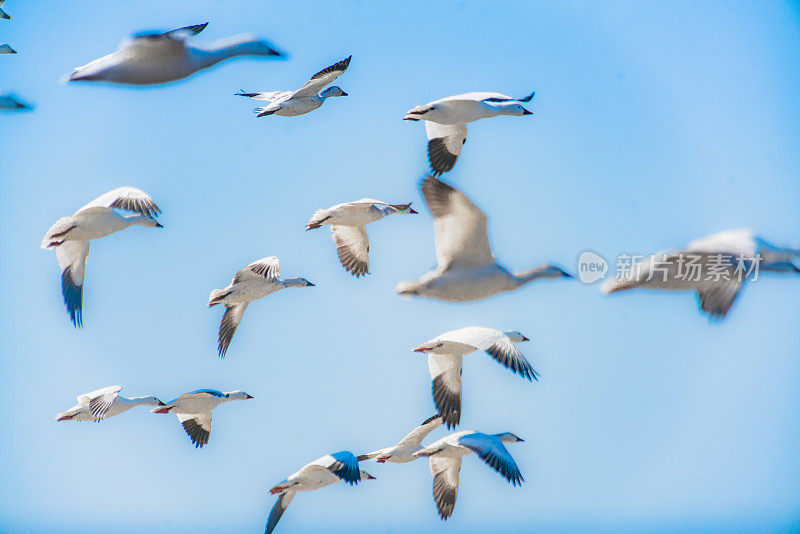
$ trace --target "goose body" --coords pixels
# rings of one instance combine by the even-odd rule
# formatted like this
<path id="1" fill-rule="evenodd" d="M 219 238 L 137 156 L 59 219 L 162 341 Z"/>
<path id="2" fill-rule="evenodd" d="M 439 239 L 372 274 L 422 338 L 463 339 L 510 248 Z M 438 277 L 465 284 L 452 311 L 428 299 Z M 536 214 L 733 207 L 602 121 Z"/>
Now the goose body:
<path id="1" fill-rule="evenodd" d="M 307 224 L 306 230 L 319 228 L 323 225 L 329 225 L 334 243 L 336 244 L 338 256 L 343 267 L 357 277 L 368 274 L 369 270 L 369 240 L 366 230 L 366 225 L 392 214 L 416 214 L 417 212 L 410 207 L 412 203 L 391 205 L 379 200 L 366 198 L 351 202 L 339 204 L 326 209 L 317 210 Z"/>
<path id="2" fill-rule="evenodd" d="M 276 494 L 280 495 L 270 513 L 264 534 L 271 534 L 288 506 L 298 492 L 317 490 L 338 482 L 343 481 L 350 485 L 356 485 L 359 481 L 376 478 L 365 471 L 359 469 L 357 458 L 350 451 L 342 451 L 324 456 L 306 465 L 270 490 L 270 494 Z"/>
<path id="3" fill-rule="evenodd" d="M 253 397 L 243 391 L 239 390 L 228 392 L 223 392 L 211 389 L 202 389 L 187 393 L 152 410 L 155 413 L 161 414 L 172 413 L 176 414 L 185 431 L 196 448 L 202 448 L 208 441 L 210 436 L 212 419 L 212 410 L 223 403 L 232 401 L 252 399 Z"/>
<path id="4" fill-rule="evenodd" d="M 533 114 L 520 103 L 528 102 L 533 98 L 534 92 L 522 99 L 516 99 L 499 93 L 483 92 L 473 92 L 448 97 L 415 107 L 407 112 L 403 120 L 416 121 L 425 120 L 428 140 L 428 158 L 434 175 L 450 171 L 454 167 L 467 136 L 467 124 L 481 119 L 503 115 L 518 116 Z"/>
<path id="5" fill-rule="evenodd" d="M 236 330 L 242 319 L 245 310 L 250 302 L 264 297 L 287 287 L 306 287 L 315 285 L 303 278 L 279 279 L 279 261 L 277 257 L 271 256 L 256 261 L 237 272 L 231 282 L 226 288 L 213 290 L 210 295 L 208 304 L 209 308 L 219 304 L 225 305 L 226 309 L 221 322 L 218 337 L 218 352 L 220 357 L 224 357 L 231 342 Z"/>
<path id="6" fill-rule="evenodd" d="M 689 290 L 697 292 L 701 310 L 714 319 L 724 319 L 737 300 L 746 281 L 753 278 L 762 272 L 789 273 L 794 274 L 800 273 L 800 249 L 777 246 L 755 235 L 751 230 L 742 229 L 721 232 L 694 240 L 684 250 L 658 253 L 638 261 L 627 271 L 605 282 L 600 288 L 603 293 L 608 294 L 636 288 L 670 290 Z"/>
<path id="7" fill-rule="evenodd" d="M 255 108 L 254 112 L 260 117 L 271 115 L 288 116 L 296 116 L 308 113 L 318 108 L 330 97 L 348 96 L 339 86 L 333 86 L 323 90 L 323 88 L 331 83 L 347 70 L 352 56 L 349 57 L 318 72 L 302 87 L 295 91 L 279 91 L 255 93 L 240 92 L 235 95 L 270 102 L 265 106 Z"/>
<path id="8" fill-rule="evenodd" d="M 547 265 L 517 274 L 512 273 L 496 262 L 488 240 L 486 215 L 460 191 L 435 177 L 429 176 L 423 180 L 421 188 L 427 205 L 434 217 L 435 242 L 438 266 L 414 282 L 401 282 L 395 290 L 402 296 L 418 296 L 446 301 L 463 302 L 484 299 L 499 293 L 514 290 L 536 279 L 572 277 L 559 267 Z"/>
<path id="9" fill-rule="evenodd" d="M 448 428 L 454 428 L 460 421 L 462 390 L 461 376 L 464 356 L 478 350 L 485 352 L 506 368 L 528 380 L 538 380 L 539 375 L 513 344 L 528 341 L 527 337 L 516 331 L 503 332 L 489 328 L 472 326 L 446 332 L 418 346 L 414 351 L 428 355 L 428 364 L 432 382 L 432 394 L 436 408 Z"/>
<path id="10" fill-rule="evenodd" d="M 233 37 L 206 45 L 188 43 L 188 39 L 202 32 L 209 23 L 205 23 L 161 33 L 140 33 L 123 42 L 117 51 L 75 69 L 69 77 L 69 81 L 94 82 L 98 81 L 132 85 L 148 85 L 165 83 L 183 79 L 199 71 L 212 66 L 226 59 L 242 56 L 265 56 L 280 57 L 281 53 L 269 43 L 246 35 Z"/>
<path id="11" fill-rule="evenodd" d="M 104 419 L 115 416 L 127 411 L 136 406 L 164 406 L 164 403 L 155 397 L 151 396 L 127 398 L 119 395 L 123 386 L 109 386 L 77 397 L 78 404 L 70 409 L 60 413 L 56 417 L 56 421 L 89 421 L 98 422 Z"/>
<path id="12" fill-rule="evenodd" d="M 41 244 L 42 249 L 55 249 L 58 262 L 62 272 L 62 295 L 71 321 L 76 328 L 82 326 L 82 297 L 86 263 L 88 258 L 90 241 L 102 238 L 135 225 L 157 228 L 163 227 L 155 219 L 161 212 L 150 196 L 138 189 L 131 187 L 121 187 L 102 195 L 78 210 L 74 215 L 57 220 L 47 232 Z"/>
<path id="13" fill-rule="evenodd" d="M 433 494 L 439 515 L 444 521 L 452 515 L 457 498 L 460 470 L 463 457 L 476 453 L 488 465 L 514 486 L 520 485 L 524 480 L 516 463 L 504 444 L 524 441 L 511 432 L 489 435 L 470 430 L 457 432 L 441 439 L 414 453 L 414 457 L 428 457 L 431 473 L 433 477 Z"/>
<path id="14" fill-rule="evenodd" d="M 362 455 L 358 456 L 358 461 L 374 459 L 379 463 L 391 462 L 392 463 L 407 463 L 418 459 L 413 455 L 422 448 L 422 440 L 443 423 L 442 417 L 438 414 L 429 418 L 413 430 L 394 446 L 381 449 Z"/>

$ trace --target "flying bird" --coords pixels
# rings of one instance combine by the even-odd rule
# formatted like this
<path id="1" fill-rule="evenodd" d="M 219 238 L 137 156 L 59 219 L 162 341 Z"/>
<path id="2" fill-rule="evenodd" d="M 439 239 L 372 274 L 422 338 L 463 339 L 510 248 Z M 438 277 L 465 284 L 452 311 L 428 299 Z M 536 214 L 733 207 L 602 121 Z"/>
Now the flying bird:
<path id="1" fill-rule="evenodd" d="M 201 448 L 208 443 L 212 424 L 212 410 L 224 402 L 252 399 L 253 397 L 245 392 L 240 390 L 228 392 L 222 392 L 211 389 L 200 389 L 185 394 L 163 405 L 153 409 L 152 412 L 158 414 L 175 413 L 187 434 L 196 448 Z"/>
<path id="2" fill-rule="evenodd" d="M 524 98 L 516 99 L 503 94 L 487 92 L 474 92 L 447 97 L 418 106 L 408 111 L 403 120 L 414 121 L 425 121 L 428 143 L 428 158 L 433 174 L 437 175 L 452 170 L 467 138 L 467 124 L 480 119 L 502 115 L 519 116 L 533 114 L 520 103 L 527 103 L 533 98 L 534 92 Z"/>
<path id="3" fill-rule="evenodd" d="M 528 380 L 538 380 L 539 375 L 513 344 L 530 340 L 518 331 L 503 332 L 489 328 L 472 326 L 446 332 L 420 345 L 413 351 L 428 354 L 428 365 L 432 381 L 432 395 L 436 407 L 448 428 L 456 427 L 460 421 L 462 390 L 461 376 L 463 356 L 478 350 L 485 352 L 506 368 Z"/>
<path id="4" fill-rule="evenodd" d="M 188 40 L 203 31 L 209 23 L 200 24 L 181 28 L 162 33 L 146 32 L 136 34 L 122 43 L 117 51 L 75 69 L 69 76 L 69 81 L 92 82 L 105 82 L 132 85 L 144 85 L 161 84 L 182 79 L 227 59 L 244 56 L 284 57 L 272 44 L 249 35 L 240 35 L 205 45 L 192 43 Z"/>
<path id="5" fill-rule="evenodd" d="M 324 456 L 306 465 L 270 490 L 270 494 L 276 494 L 280 496 L 270 512 L 264 534 L 271 534 L 288 506 L 297 492 L 316 490 L 344 480 L 349 485 L 356 485 L 359 481 L 376 478 L 365 471 L 359 469 L 357 458 L 350 451 L 342 451 Z"/>
<path id="6" fill-rule="evenodd" d="M 132 226 L 137 225 L 155 228 L 163 228 L 155 219 L 162 212 L 147 193 L 132 187 L 120 187 L 102 195 L 81 208 L 72 216 L 59 218 L 47 232 L 41 244 L 42 249 L 55 249 L 57 260 L 62 271 L 62 295 L 71 321 L 75 327 L 82 327 L 82 301 L 85 270 L 91 240 L 99 239 Z"/>
<path id="7" fill-rule="evenodd" d="M 338 256 L 343 267 L 357 278 L 369 273 L 369 238 L 366 231 L 366 225 L 392 214 L 418 214 L 411 207 L 411 203 L 391 205 L 379 200 L 365 198 L 357 201 L 339 204 L 326 209 L 317 210 L 306 225 L 306 230 L 316 229 L 323 225 L 330 225 L 332 237 L 337 249 Z"/>
<path id="8" fill-rule="evenodd" d="M 415 453 L 414 457 L 428 457 L 433 481 L 433 496 L 441 519 L 445 520 L 451 516 L 456 502 L 459 483 L 459 474 L 463 457 L 475 452 L 488 465 L 514 486 L 520 485 L 524 480 L 516 463 L 504 444 L 524 441 L 513 433 L 507 432 L 499 434 L 489 435 L 474 431 L 462 431 L 447 436 Z"/>
<path id="9" fill-rule="evenodd" d="M 430 433 L 442 425 L 443 421 L 441 416 L 437 414 L 429 418 L 413 430 L 394 446 L 381 449 L 357 457 L 358 461 L 374 459 L 379 463 L 391 462 L 392 463 L 407 463 L 417 459 L 412 454 L 422 449 L 422 440 L 426 438 Z"/>
<path id="10" fill-rule="evenodd" d="M 70 409 L 60 413 L 56 417 L 56 421 L 89 421 L 98 422 L 104 419 L 118 415 L 136 406 L 144 405 L 149 406 L 166 406 L 163 402 L 153 396 L 134 397 L 128 398 L 118 395 L 123 388 L 122 386 L 110 386 L 77 396 L 78 404 Z"/>
<path id="11" fill-rule="evenodd" d="M 490 247 L 487 231 L 487 219 L 485 214 L 460 191 L 435 177 L 429 176 L 422 181 L 421 188 L 427 205 L 434 217 L 435 243 L 438 266 L 416 281 L 399 283 L 395 291 L 402 296 L 419 296 L 447 301 L 462 302 L 484 299 L 501 292 L 514 290 L 538 278 L 573 278 L 558 266 L 547 265 L 516 274 L 512 273 L 497 263 Z"/>
<path id="12" fill-rule="evenodd" d="M 689 290 L 697 292 L 701 310 L 713 319 L 724 319 L 739 296 L 746 281 L 754 278 L 761 272 L 800 274 L 800 248 L 783 247 L 775 245 L 756 235 L 752 230 L 739 229 L 720 232 L 693 241 L 682 251 L 665 252 L 654 254 L 635 263 L 612 279 L 605 282 L 600 288 L 603 293 L 608 294 L 636 288 L 671 290 Z"/>
<path id="13" fill-rule="evenodd" d="M 347 58 L 324 69 L 315 74 L 304 86 L 295 91 L 278 91 L 258 93 L 250 93 L 242 91 L 234 95 L 241 96 L 269 102 L 266 106 L 254 108 L 254 112 L 260 117 L 271 115 L 287 116 L 296 116 L 308 113 L 320 107 L 328 97 L 338 97 L 349 96 L 340 87 L 334 86 L 321 90 L 326 86 L 330 84 L 347 70 L 352 56 L 348 56 Z"/>
<path id="14" fill-rule="evenodd" d="M 250 302 L 264 297 L 279 290 L 289 287 L 305 287 L 315 285 L 303 278 L 297 278 L 279 279 L 279 261 L 277 257 L 271 256 L 255 261 L 237 272 L 230 283 L 226 288 L 212 290 L 209 299 L 208 306 L 212 307 L 218 304 L 224 304 L 226 309 L 221 322 L 218 337 L 218 352 L 220 357 L 224 358 L 236 330 L 241 321 L 245 310 Z"/>

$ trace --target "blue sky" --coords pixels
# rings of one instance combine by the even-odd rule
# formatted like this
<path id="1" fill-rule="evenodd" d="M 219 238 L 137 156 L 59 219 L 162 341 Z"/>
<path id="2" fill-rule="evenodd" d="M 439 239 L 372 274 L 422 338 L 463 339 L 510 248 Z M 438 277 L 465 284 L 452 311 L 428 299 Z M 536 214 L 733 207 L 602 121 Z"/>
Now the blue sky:
<path id="1" fill-rule="evenodd" d="M 481 532 L 497 528 L 517 531 L 787 531 L 800 526 L 800 412 L 797 407 L 800 366 L 800 280 L 766 275 L 746 289 L 727 322 L 715 325 L 699 314 L 694 295 L 638 292 L 607 297 L 577 281 L 542 282 L 478 303 L 461 305 L 398 298 L 393 286 L 424 273 L 435 261 L 430 214 L 392 217 L 370 226 L 372 276 L 356 281 L 340 267 L 327 231 L 303 232 L 314 209 L 368 196 L 423 208 L 417 185 L 426 168 L 424 127 L 400 120 L 412 106 L 466 91 L 497 91 L 521 97 L 536 89 L 532 117 L 502 117 L 473 124 L 459 164 L 445 179 L 463 189 L 487 213 L 496 256 L 516 271 L 553 261 L 572 270 L 581 251 L 649 253 L 724 229 L 748 226 L 778 243 L 800 242 L 800 129 L 800 13 L 790 2 L 384 2 L 281 3 L 207 0 L 60 3 L 7 1 L 0 36 L 20 53 L 0 58 L 2 88 L 36 104 L 35 112 L 0 115 L 4 297 L 0 378 L 0 523 L 4 532 L 261 532 L 274 499 L 266 490 L 313 458 L 345 448 L 357 453 L 389 445 L 434 412 L 425 360 L 410 349 L 444 331 L 472 324 L 521 331 L 533 340 L 521 347 L 543 378 L 531 385 L 478 353 L 465 361 L 462 429 L 514 432 L 527 440 L 511 449 L 527 482 L 514 489 L 474 457 L 464 462 L 455 514 L 446 524 L 437 519 L 427 464 L 366 466 L 379 479 L 353 488 L 340 485 L 296 497 L 276 532 Z M 203 41 L 253 31 L 290 53 L 289 62 L 249 59 L 227 62 L 181 83 L 145 89 L 57 83 L 71 69 L 110 52 L 131 32 L 155 28 L 169 29 L 209 21 Z M 57 260 L 38 245 L 49 225 L 104 192 L 125 184 L 150 192 L 162 209 L 164 229 L 133 228 L 92 245 L 85 289 L 84 330 L 74 331 L 61 303 Z M 195 388 L 244 389 L 256 399 L 217 408 L 210 444 L 199 452 L 192 447 L 176 420 L 139 409 L 99 424 L 54 423 L 55 413 L 73 406 L 75 395 L 112 384 L 124 385 L 126 395 L 156 395 L 165 400 Z M 282 276 L 306 276 L 317 287 L 283 291 L 251 305 L 224 361 L 215 356 L 220 310 L 205 307 L 208 292 L 226 285 L 237 269 L 268 254 L 280 256 Z M 256 119 L 236 90 L 297 89 L 312 73 L 352 53 L 351 68 L 336 82 L 349 94 L 304 117 Z"/>

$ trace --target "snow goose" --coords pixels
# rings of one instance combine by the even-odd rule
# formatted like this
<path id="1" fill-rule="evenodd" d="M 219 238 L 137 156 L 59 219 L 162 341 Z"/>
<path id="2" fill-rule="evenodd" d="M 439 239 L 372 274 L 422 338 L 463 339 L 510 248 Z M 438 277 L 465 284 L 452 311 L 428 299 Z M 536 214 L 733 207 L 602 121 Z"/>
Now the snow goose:
<path id="1" fill-rule="evenodd" d="M 0 44 L 0 54 L 14 54 L 18 53 L 9 45 L 7 44 L 2 44 L 1 46 Z"/>
<path id="2" fill-rule="evenodd" d="M 48 230 L 41 244 L 42 249 L 56 249 L 57 260 L 62 270 L 62 295 L 71 321 L 75 327 L 82 327 L 82 299 L 85 269 L 91 240 L 102 238 L 135 225 L 157 228 L 164 227 L 154 219 L 162 212 L 149 195 L 141 190 L 131 187 L 120 187 L 102 195 L 81 208 L 72 217 L 62 217 Z M 120 212 L 132 212 L 127 216 Z"/>
<path id="3" fill-rule="evenodd" d="M 248 93 L 241 90 L 237 95 L 270 102 L 267 106 L 254 108 L 254 112 L 260 117 L 271 115 L 288 116 L 299 116 L 310 112 L 320 107 L 328 97 L 336 97 L 349 96 L 340 87 L 334 86 L 321 90 L 326 86 L 330 84 L 348 69 L 352 55 L 347 58 L 328 67 L 318 72 L 302 87 L 295 91 L 277 91 L 261 93 Z"/>
<path id="4" fill-rule="evenodd" d="M 467 124 L 480 119 L 502 115 L 520 116 L 533 114 L 519 103 L 529 102 L 533 98 L 534 92 L 522 99 L 515 99 L 503 94 L 487 92 L 473 92 L 448 97 L 418 106 L 408 111 L 403 120 L 415 121 L 424 120 L 428 139 L 428 159 L 434 175 L 450 171 L 454 166 L 467 136 Z"/>
<path id="5" fill-rule="evenodd" d="M 714 319 L 724 319 L 740 294 L 744 284 L 750 278 L 755 278 L 759 272 L 800 273 L 800 249 L 777 246 L 755 235 L 752 230 L 741 229 L 721 232 L 692 241 L 683 251 L 658 253 L 638 261 L 616 277 L 605 282 L 601 287 L 601 291 L 606 294 L 637 288 L 671 290 L 695 290 L 699 298 L 701 310 Z"/>
<path id="6" fill-rule="evenodd" d="M 270 490 L 270 494 L 279 494 L 280 496 L 270 512 L 264 534 L 271 534 L 275 528 L 278 522 L 297 492 L 316 490 L 344 480 L 349 485 L 354 485 L 363 480 L 376 478 L 365 471 L 359 469 L 357 458 L 350 451 L 343 451 L 326 455 L 306 465 Z"/>
<path id="7" fill-rule="evenodd" d="M 417 459 L 413 455 L 414 452 L 418 451 L 422 448 L 421 443 L 431 432 L 442 425 L 443 421 L 441 416 L 437 414 L 429 418 L 409 433 L 399 442 L 395 446 L 381 449 L 357 457 L 358 461 L 374 459 L 379 463 L 384 463 L 388 461 L 394 463 L 407 463 Z"/>
<path id="8" fill-rule="evenodd" d="M 549 278 L 572 277 L 559 267 L 547 265 L 517 274 L 511 273 L 495 261 L 488 239 L 486 215 L 460 191 L 435 177 L 429 176 L 422 181 L 421 189 L 426 202 L 434 217 L 435 242 L 438 266 L 415 282 L 401 282 L 395 290 L 402 296 L 419 296 L 448 301 L 463 302 L 483 299 L 501 292 L 514 290 L 536 279 Z"/>
<path id="9" fill-rule="evenodd" d="M 106 418 L 118 415 L 136 406 L 144 405 L 151 406 L 166 406 L 163 402 L 153 396 L 136 397 L 128 398 L 118 395 L 123 388 L 122 386 L 109 386 L 77 397 L 78 404 L 66 411 L 59 413 L 56 417 L 56 421 L 91 421 L 98 422 Z"/>
<path id="10" fill-rule="evenodd" d="M 158 414 L 175 413 L 187 434 L 196 448 L 201 448 L 209 442 L 212 420 L 212 410 L 223 403 L 231 401 L 252 399 L 253 397 L 245 392 L 240 390 L 228 392 L 222 392 L 211 389 L 201 389 L 184 394 L 162 406 L 156 408 L 151 411 Z"/>
<path id="11" fill-rule="evenodd" d="M 513 433 L 507 432 L 499 434 L 489 435 L 474 431 L 463 431 L 449 435 L 414 453 L 414 457 L 428 457 L 433 481 L 433 494 L 441 520 L 445 520 L 451 516 L 456 502 L 462 458 L 474 452 L 488 465 L 514 486 L 520 485 L 524 480 L 516 463 L 504 444 L 524 441 Z"/>
<path id="12" fill-rule="evenodd" d="M 411 203 L 391 205 L 379 200 L 365 198 L 352 202 L 339 204 L 326 209 L 317 210 L 306 225 L 306 230 L 316 229 L 323 225 L 330 225 L 332 237 L 337 249 L 338 256 L 343 267 L 357 278 L 368 273 L 369 269 L 369 240 L 366 230 L 366 225 L 392 214 L 418 214 L 411 207 Z"/>
<path id="13" fill-rule="evenodd" d="M 282 57 L 281 53 L 268 42 L 246 35 L 237 36 L 215 42 L 208 45 L 190 44 L 187 40 L 203 31 L 208 23 L 185 27 L 162 33 L 145 32 L 137 34 L 122 43 L 117 51 L 75 69 L 69 77 L 69 81 L 100 81 L 120 84 L 137 85 L 148 85 L 165 83 L 183 79 L 201 70 L 212 66 L 226 59 L 242 56 L 257 56 Z"/>
<path id="14" fill-rule="evenodd" d="M 224 358 L 236 330 L 241 321 L 245 310 L 250 302 L 264 297 L 279 290 L 289 287 L 305 287 L 315 285 L 303 278 L 279 279 L 279 261 L 277 257 L 271 256 L 255 261 L 237 272 L 230 283 L 226 288 L 212 290 L 209 299 L 208 306 L 212 307 L 218 304 L 224 304 L 226 309 L 221 322 L 218 337 L 218 352 L 220 357 Z"/>
<path id="15" fill-rule="evenodd" d="M 5 2 L 5 0 L 0 0 L 0 19 L 9 19 L 11 18 L 2 8 Z"/>
<path id="16" fill-rule="evenodd" d="M 446 332 L 420 345 L 413 351 L 428 354 L 428 365 L 432 381 L 432 395 L 436 407 L 448 428 L 456 427 L 460 421 L 462 388 L 461 377 L 463 356 L 478 350 L 485 352 L 506 368 L 529 380 L 538 380 L 539 375 L 513 344 L 528 341 L 527 337 L 516 331 L 503 332 L 489 328 L 472 326 Z"/>
<path id="17" fill-rule="evenodd" d="M 27 111 L 33 109 L 32 105 L 27 104 L 21 100 L 13 94 L 9 93 L 10 94 L 0 95 L 0 111 Z"/>

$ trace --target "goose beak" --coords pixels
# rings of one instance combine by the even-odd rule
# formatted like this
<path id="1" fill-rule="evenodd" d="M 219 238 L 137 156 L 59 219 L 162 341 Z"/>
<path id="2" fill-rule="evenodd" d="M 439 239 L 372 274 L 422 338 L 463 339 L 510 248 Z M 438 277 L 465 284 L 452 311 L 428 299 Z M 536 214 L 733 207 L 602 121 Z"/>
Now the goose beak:
<path id="1" fill-rule="evenodd" d="M 373 480 L 377 478 L 371 475 L 372 474 L 367 474 L 368 478 L 369 479 L 373 479 Z"/>
<path id="2" fill-rule="evenodd" d="M 342 92 L 341 96 L 349 96 L 349 94 L 343 91 Z"/>
<path id="3" fill-rule="evenodd" d="M 307 282 L 307 287 L 315 287 L 315 284 L 311 283 L 312 282 Z"/>
<path id="4" fill-rule="evenodd" d="M 163 402 L 159 400 L 158 403 L 159 403 L 158 406 L 165 406 L 167 405 Z"/>
<path id="5" fill-rule="evenodd" d="M 246 394 L 246 399 L 253 399 L 254 397 L 248 394 Z"/>
<path id="6" fill-rule="evenodd" d="M 523 109 L 523 115 L 531 115 L 534 114 L 530 111 L 524 108 Z"/>
<path id="7" fill-rule="evenodd" d="M 422 347 L 418 347 L 414 349 L 413 348 L 413 352 L 417 352 L 424 353 L 426 352 L 426 349 Z"/>
<path id="8" fill-rule="evenodd" d="M 412 208 L 410 208 L 409 214 L 418 214 L 418 212 Z"/>
<path id="9" fill-rule="evenodd" d="M 522 342 L 529 341 L 531 340 L 527 337 L 523 335 L 522 336 L 522 341 L 524 341 Z"/>
<path id="10" fill-rule="evenodd" d="M 160 406 L 152 410 L 152 413 L 161 414 L 165 414 L 169 412 L 171 408 L 165 404 L 164 406 Z"/>
<path id="11" fill-rule="evenodd" d="M 58 422 L 71 420 L 72 418 L 72 416 L 68 415 L 62 415 L 64 416 L 57 417 L 56 420 Z"/>
<path id="12" fill-rule="evenodd" d="M 574 276 L 566 272 L 562 271 L 561 276 L 565 278 L 574 278 Z"/>
<path id="13" fill-rule="evenodd" d="M 154 227 L 158 228 L 162 228 L 165 226 L 163 225 L 158 222 L 156 222 L 156 226 Z"/>
<path id="14" fill-rule="evenodd" d="M 517 437 L 517 442 L 524 442 L 525 440 L 521 438 Z"/>

